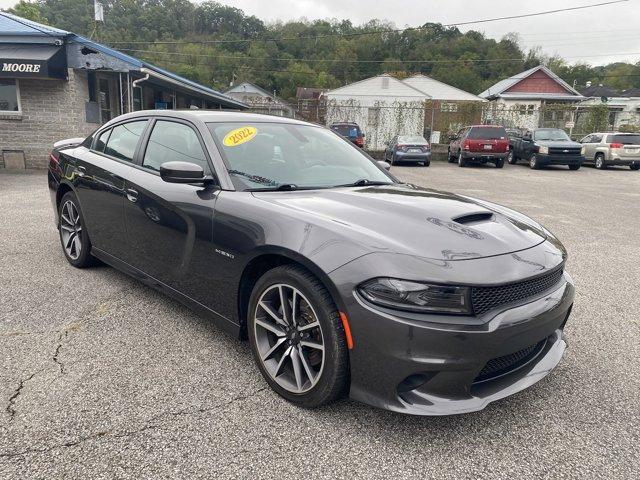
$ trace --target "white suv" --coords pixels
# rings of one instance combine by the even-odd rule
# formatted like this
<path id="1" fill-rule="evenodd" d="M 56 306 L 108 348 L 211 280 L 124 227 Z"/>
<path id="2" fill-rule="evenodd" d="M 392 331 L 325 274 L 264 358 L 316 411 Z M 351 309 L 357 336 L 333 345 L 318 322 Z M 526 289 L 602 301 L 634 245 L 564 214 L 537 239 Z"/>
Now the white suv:
<path id="1" fill-rule="evenodd" d="M 582 152 L 586 159 L 585 163 L 593 163 L 599 169 L 604 169 L 608 166 L 613 165 L 619 165 L 628 166 L 633 170 L 640 170 L 640 133 L 625 133 L 615 132 L 613 133 L 593 133 L 580 140 L 582 147 Z"/>

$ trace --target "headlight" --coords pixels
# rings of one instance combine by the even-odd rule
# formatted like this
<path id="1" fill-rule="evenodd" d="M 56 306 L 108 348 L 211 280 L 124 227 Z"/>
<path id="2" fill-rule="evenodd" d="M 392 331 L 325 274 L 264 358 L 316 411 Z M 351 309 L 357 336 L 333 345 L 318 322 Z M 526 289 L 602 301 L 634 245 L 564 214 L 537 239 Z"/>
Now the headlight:
<path id="1" fill-rule="evenodd" d="M 547 146 L 539 146 L 538 149 L 538 153 L 545 155 L 549 153 L 549 150 Z"/>
<path id="2" fill-rule="evenodd" d="M 359 286 L 358 291 L 365 299 L 377 305 L 390 308 L 409 311 L 454 314 L 471 314 L 470 295 L 469 288 L 456 286 L 435 285 L 388 278 L 378 278 L 366 282 Z"/>

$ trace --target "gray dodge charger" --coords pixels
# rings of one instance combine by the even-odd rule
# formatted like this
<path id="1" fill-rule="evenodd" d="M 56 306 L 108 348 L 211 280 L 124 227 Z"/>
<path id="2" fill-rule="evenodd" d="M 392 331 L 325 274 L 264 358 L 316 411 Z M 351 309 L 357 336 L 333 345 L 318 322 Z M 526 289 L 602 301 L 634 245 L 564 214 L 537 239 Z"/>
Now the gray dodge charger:
<path id="1" fill-rule="evenodd" d="M 567 255 L 561 243 L 540 224 L 508 208 L 476 199 L 402 183 L 362 151 L 326 128 L 296 120 L 233 112 L 181 111 L 141 111 L 114 119 L 86 138 L 58 142 L 50 155 L 48 182 L 63 254 L 72 266 L 84 269 L 100 260 L 175 298 L 239 338 L 248 340 L 258 368 L 274 392 L 303 407 L 319 407 L 346 395 L 365 403 L 390 410 L 421 415 L 455 414 L 483 409 L 488 403 L 527 388 L 549 374 L 560 361 L 566 346 L 563 330 L 573 304 L 574 286 L 564 267 Z"/>

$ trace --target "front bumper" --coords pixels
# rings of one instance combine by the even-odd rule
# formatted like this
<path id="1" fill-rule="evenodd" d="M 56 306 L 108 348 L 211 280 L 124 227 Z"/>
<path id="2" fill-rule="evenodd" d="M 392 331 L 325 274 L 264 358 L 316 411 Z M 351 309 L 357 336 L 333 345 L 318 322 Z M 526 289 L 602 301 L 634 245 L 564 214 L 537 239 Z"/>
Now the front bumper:
<path id="1" fill-rule="evenodd" d="M 585 162 L 585 157 L 581 155 L 545 155 L 537 153 L 536 156 L 540 164 L 545 166 L 548 165 L 581 165 Z"/>
<path id="2" fill-rule="evenodd" d="M 416 415 L 450 415 L 481 410 L 489 403 L 521 391 L 545 377 L 560 361 L 566 346 L 563 330 L 574 301 L 574 287 L 566 271 L 560 282 L 549 291 L 516 305 L 508 305 L 479 317 L 458 317 L 442 315 L 406 315 L 400 312 L 382 311 L 354 293 L 347 305 L 347 313 L 355 345 L 351 352 L 351 385 L 350 396 L 354 399 L 380 408 Z M 494 378 L 479 378 L 480 373 L 490 362 L 537 345 L 539 347 L 531 358 Z"/>

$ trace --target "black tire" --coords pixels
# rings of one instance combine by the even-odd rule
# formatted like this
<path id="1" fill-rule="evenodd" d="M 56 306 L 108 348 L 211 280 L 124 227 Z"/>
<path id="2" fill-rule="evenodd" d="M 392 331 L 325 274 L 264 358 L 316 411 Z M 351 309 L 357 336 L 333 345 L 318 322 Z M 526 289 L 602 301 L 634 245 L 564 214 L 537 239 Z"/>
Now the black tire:
<path id="1" fill-rule="evenodd" d="M 640 164 L 635 164 L 635 163 L 630 165 L 630 169 L 634 171 L 640 170 Z"/>
<path id="2" fill-rule="evenodd" d="M 73 266 L 77 268 L 85 268 L 93 265 L 98 262 L 91 254 L 91 244 L 86 227 L 85 220 L 75 193 L 71 192 L 67 192 L 61 199 L 58 209 L 58 228 L 61 245 L 64 254 L 68 262 Z M 76 229 L 74 234 L 69 235 L 70 224 L 63 217 L 63 213 L 70 203 L 77 213 L 77 222 L 80 227 L 80 234 Z M 67 248 L 73 241 L 74 236 L 79 237 L 80 241 L 80 245 L 79 250 L 76 246 L 75 252 Z M 65 218 L 69 218 L 65 211 Z"/>
<path id="3" fill-rule="evenodd" d="M 456 160 L 455 156 L 453 156 L 452 157 L 451 152 L 449 148 L 447 152 L 448 158 L 448 163 L 454 163 Z"/>
<path id="4" fill-rule="evenodd" d="M 595 160 L 595 167 L 598 169 L 602 170 L 607 168 L 605 160 L 603 154 L 600 153 L 596 155 Z"/>
<path id="5" fill-rule="evenodd" d="M 495 163 L 496 168 L 500 169 L 504 167 L 504 159 L 497 159 Z"/>
<path id="6" fill-rule="evenodd" d="M 569 169 L 573 171 L 579 170 L 581 166 L 580 164 L 571 164 L 573 165 L 569 165 Z"/>
<path id="7" fill-rule="evenodd" d="M 273 390 L 288 401 L 305 408 L 315 408 L 332 402 L 347 394 L 349 385 L 349 361 L 347 344 L 344 330 L 339 313 L 330 295 L 324 285 L 313 275 L 302 267 L 290 265 L 285 265 L 270 270 L 259 279 L 253 289 L 249 303 L 247 323 L 247 331 L 254 359 L 265 380 Z M 320 325 L 324 347 L 324 365 L 319 373 L 320 377 L 311 389 L 302 393 L 294 393 L 284 388 L 274 380 L 263 364 L 258 348 L 255 324 L 255 320 L 258 302 L 264 292 L 277 284 L 286 284 L 299 290 L 310 303 Z"/>
<path id="8" fill-rule="evenodd" d="M 531 169 L 533 169 L 537 170 L 541 168 L 541 166 L 537 157 L 534 153 L 529 160 L 529 165 Z"/>
<path id="9" fill-rule="evenodd" d="M 466 167 L 467 163 L 467 160 L 462 156 L 462 152 L 460 151 L 458 154 L 457 162 L 459 167 Z"/>
<path id="10" fill-rule="evenodd" d="M 513 165 L 517 164 L 518 159 L 515 155 L 513 151 L 509 151 L 507 158 L 508 163 Z"/>
<path id="11" fill-rule="evenodd" d="M 430 161 L 425 161 L 424 163 L 423 161 L 423 166 L 425 167 L 429 167 L 430 165 Z"/>
<path id="12" fill-rule="evenodd" d="M 391 158 L 390 165 L 392 166 L 396 163 L 395 158 L 395 153 L 393 153 L 391 154 Z"/>

